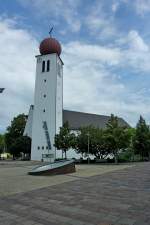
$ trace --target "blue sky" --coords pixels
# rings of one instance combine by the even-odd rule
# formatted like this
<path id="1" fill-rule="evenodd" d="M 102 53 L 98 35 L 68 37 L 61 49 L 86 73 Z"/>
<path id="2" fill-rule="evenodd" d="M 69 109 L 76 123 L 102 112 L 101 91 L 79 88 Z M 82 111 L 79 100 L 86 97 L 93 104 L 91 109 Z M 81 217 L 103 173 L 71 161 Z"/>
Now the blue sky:
<path id="1" fill-rule="evenodd" d="M 113 113 L 126 119 L 134 127 L 141 113 L 148 123 L 150 123 L 150 32 L 149 28 L 150 14 L 150 0 L 75 0 L 18 0 L 14 1 L 6 0 L 0 5 L 0 47 L 1 51 L 0 60 L 0 74 L 1 86 L 7 87 L 5 91 L 1 96 L 0 101 L 1 106 L 0 111 L 0 130 L 2 133 L 10 123 L 11 119 L 19 113 L 28 113 L 29 105 L 33 103 L 35 76 L 35 55 L 38 54 L 38 47 L 40 42 L 43 38 L 47 37 L 50 26 L 54 26 L 53 36 L 59 40 L 63 49 L 61 57 L 64 62 L 64 108 L 74 110 L 109 115 Z"/>

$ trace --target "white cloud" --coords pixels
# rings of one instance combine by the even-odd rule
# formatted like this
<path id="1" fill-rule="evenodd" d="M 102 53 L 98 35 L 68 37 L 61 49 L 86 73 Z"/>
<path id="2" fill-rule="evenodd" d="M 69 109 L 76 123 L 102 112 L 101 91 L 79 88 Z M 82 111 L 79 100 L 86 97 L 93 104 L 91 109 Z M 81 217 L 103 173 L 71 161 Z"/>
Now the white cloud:
<path id="1" fill-rule="evenodd" d="M 0 102 L 1 106 L 0 109 L 1 125 L 3 129 L 7 126 L 11 119 L 19 113 L 26 112 L 27 114 L 28 108 L 30 103 L 33 103 L 33 91 L 35 75 L 35 62 L 34 55 L 38 52 L 34 51 L 37 49 L 37 43 L 35 39 L 26 31 L 21 29 L 16 29 L 14 25 L 15 25 L 15 21 L 10 19 L 3 20 L 1 17 L 0 22 L 0 47 L 1 51 L 0 58 L 0 73 L 1 87 L 5 87 L 6 89 L 3 94 L 1 94 L 0 98 Z"/>
<path id="2" fill-rule="evenodd" d="M 73 43 L 63 46 L 64 51 L 64 55 L 63 57 L 65 62 L 64 73 L 64 106 L 68 109 L 77 110 L 87 112 L 109 115 L 113 113 L 123 117 L 132 124 L 136 122 L 140 113 L 148 115 L 150 111 L 146 106 L 148 103 L 148 99 L 141 98 L 139 97 L 144 95 L 139 93 L 135 94 L 128 86 L 123 84 L 111 70 L 112 65 L 118 69 L 120 65 L 118 63 L 113 64 L 113 60 L 121 63 L 120 54 L 119 50 L 117 48 L 117 55 L 116 52 L 116 48 L 112 49 L 104 48 L 98 45 L 92 46 L 80 43 L 72 42 Z M 111 54 L 107 54 L 110 50 Z M 136 95 L 139 98 L 135 98 Z M 101 48 L 103 49 L 101 52 Z"/>
<path id="3" fill-rule="evenodd" d="M 69 30 L 73 32 L 77 32 L 80 30 L 81 26 L 81 21 L 79 20 L 78 11 L 79 10 L 77 10 L 80 3 L 80 0 L 54 0 L 35 0 L 37 1 L 31 0 L 18 0 L 18 2 L 28 9 L 31 9 L 36 16 L 41 17 L 41 15 L 43 19 L 48 18 L 53 24 L 53 22 L 56 23 L 56 19 L 53 21 L 52 22 L 51 16 L 53 16 L 58 19 L 60 20 L 64 19 L 69 28 Z"/>
<path id="4" fill-rule="evenodd" d="M 149 46 L 144 41 L 137 31 L 130 31 L 128 35 L 124 39 L 124 44 L 129 46 L 125 48 L 108 47 L 104 47 L 100 45 L 92 45 L 75 42 L 70 43 L 63 46 L 65 66 L 64 71 L 64 103 L 67 108 L 89 112 L 109 115 L 111 112 L 123 117 L 133 125 L 136 123 L 140 114 L 149 119 L 150 109 L 147 107 L 150 103 L 149 94 L 148 92 L 144 93 L 141 89 L 140 83 L 127 84 L 122 82 L 122 74 L 119 76 L 113 72 L 112 68 L 119 71 L 121 67 L 128 73 L 132 72 L 144 74 L 150 72 L 150 63 L 149 65 L 150 57 Z M 123 46 L 123 39 L 122 44 Z"/>
<path id="5" fill-rule="evenodd" d="M 123 65 L 129 69 L 131 69 L 139 73 L 150 73 L 150 48 L 149 46 L 140 35 L 137 30 L 131 30 L 127 35 L 119 39 L 116 43 L 119 44 L 120 48 L 120 54 L 122 55 L 120 63 L 120 65 Z"/>
<path id="6" fill-rule="evenodd" d="M 99 63 L 103 63 L 110 66 L 118 64 L 120 60 L 121 55 L 120 53 L 120 49 L 116 48 L 105 47 L 100 45 L 93 45 L 82 43 L 77 42 L 73 42 L 65 45 L 64 52 L 70 55 L 70 56 L 76 63 L 76 59 L 80 56 L 82 59 L 83 57 L 83 62 L 91 61 L 92 64 L 94 62 L 92 61 Z"/>
<path id="7" fill-rule="evenodd" d="M 112 5 L 112 10 L 114 13 L 118 10 L 119 4 L 119 2 L 114 2 Z"/>
<path id="8" fill-rule="evenodd" d="M 126 7 L 127 5 L 130 9 L 132 8 L 136 13 L 138 15 L 142 17 L 149 13 L 150 11 L 150 0 L 132 0 L 134 1 L 128 0 L 114 0 L 113 4 L 112 5 L 112 11 L 115 12 L 116 12 L 121 4 L 126 4 Z"/>
<path id="9" fill-rule="evenodd" d="M 150 12 L 150 0 L 135 0 L 134 2 L 133 0 L 133 5 L 138 15 L 139 14 L 141 16 L 143 16 L 148 13 Z"/>
<path id="10" fill-rule="evenodd" d="M 137 31 L 133 30 L 129 32 L 128 37 L 128 41 L 132 50 L 140 51 L 144 51 L 145 52 L 149 51 L 149 47 L 144 41 Z"/>
<path id="11" fill-rule="evenodd" d="M 117 74 L 113 71 L 120 69 L 123 65 L 125 69 L 131 67 L 133 70 L 150 71 L 149 61 L 150 61 L 149 47 L 140 36 L 137 31 L 130 31 L 126 38 L 126 43 L 129 42 L 128 48 L 124 49 L 120 47 L 106 47 L 99 45 L 95 45 L 77 42 L 72 42 L 63 45 L 63 51 L 62 58 L 65 64 L 64 67 L 64 104 L 65 108 L 87 112 L 109 115 L 113 113 L 123 117 L 133 124 L 137 121 L 139 114 L 143 114 L 149 119 L 150 109 L 146 106 L 150 104 L 149 98 L 145 97 L 145 93 L 141 92 L 134 92 L 127 84 L 123 83 L 121 78 L 119 79 Z M 7 88 L 1 96 L 0 102 L 1 106 L 0 111 L 1 120 L 0 127 L 4 129 L 9 124 L 11 119 L 19 113 L 28 112 L 29 105 L 33 103 L 33 96 L 35 76 L 35 60 L 34 55 L 37 54 L 38 48 L 38 44 L 31 34 L 25 30 L 15 28 L 15 22 L 12 20 L 4 20 L 0 19 L 0 47 L 1 51 L 0 60 L 1 64 L 0 71 L 1 86 Z"/>
<path id="12" fill-rule="evenodd" d="M 95 36 L 96 38 L 106 40 L 104 39 L 112 38 L 112 37 L 117 35 L 116 28 L 114 21 L 113 15 L 112 15 L 108 12 L 106 10 L 104 11 L 103 1 L 96 1 L 94 5 L 89 8 L 89 11 L 87 16 L 85 20 L 85 23 L 89 30 L 90 30 L 91 34 Z"/>

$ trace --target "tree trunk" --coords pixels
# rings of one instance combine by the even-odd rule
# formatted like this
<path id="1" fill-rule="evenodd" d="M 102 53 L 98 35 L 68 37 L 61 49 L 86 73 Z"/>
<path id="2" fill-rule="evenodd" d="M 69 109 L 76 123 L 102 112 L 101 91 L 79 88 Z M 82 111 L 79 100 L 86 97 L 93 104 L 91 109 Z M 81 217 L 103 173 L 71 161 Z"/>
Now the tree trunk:
<path id="1" fill-rule="evenodd" d="M 101 153 L 100 158 L 100 159 L 104 159 L 103 155 Z"/>
<path id="2" fill-rule="evenodd" d="M 65 152 L 65 159 L 67 159 L 66 149 Z"/>
<path id="3" fill-rule="evenodd" d="M 63 158 L 63 149 L 62 151 L 62 160 Z"/>
<path id="4" fill-rule="evenodd" d="M 148 152 L 148 159 L 150 162 L 150 152 Z"/>
<path id="5" fill-rule="evenodd" d="M 115 160 L 115 164 L 118 164 L 118 154 L 116 152 L 114 155 Z"/>
<path id="6" fill-rule="evenodd" d="M 142 162 L 144 158 L 143 156 L 143 152 L 142 151 L 141 158 L 142 156 Z"/>

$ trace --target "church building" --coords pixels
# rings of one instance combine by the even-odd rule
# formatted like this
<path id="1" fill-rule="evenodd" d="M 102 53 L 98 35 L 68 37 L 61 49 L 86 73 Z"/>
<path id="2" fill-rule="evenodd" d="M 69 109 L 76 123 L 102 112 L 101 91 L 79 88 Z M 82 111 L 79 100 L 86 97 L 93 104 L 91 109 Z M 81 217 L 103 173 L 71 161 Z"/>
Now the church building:
<path id="1" fill-rule="evenodd" d="M 36 76 L 34 98 L 34 105 L 30 106 L 27 122 L 25 127 L 24 134 L 28 136 L 32 139 L 31 156 L 31 160 L 36 160 L 40 161 L 42 160 L 50 162 L 54 162 L 55 158 L 60 158 L 61 156 L 60 150 L 55 149 L 54 144 L 54 140 L 55 134 L 59 133 L 59 128 L 68 120 L 71 131 L 77 131 L 81 127 L 91 125 L 101 128 L 105 128 L 110 116 L 92 114 L 80 112 L 65 110 L 63 108 L 63 63 L 60 57 L 61 51 L 61 45 L 55 38 L 50 37 L 43 40 L 40 45 L 39 49 L 40 55 L 36 56 Z M 79 158 L 80 156 L 76 154 L 74 150 L 70 150 L 68 153 L 68 157 L 73 158 Z M 129 126 L 128 123 L 121 118 L 119 118 L 119 124 L 122 126 Z"/>

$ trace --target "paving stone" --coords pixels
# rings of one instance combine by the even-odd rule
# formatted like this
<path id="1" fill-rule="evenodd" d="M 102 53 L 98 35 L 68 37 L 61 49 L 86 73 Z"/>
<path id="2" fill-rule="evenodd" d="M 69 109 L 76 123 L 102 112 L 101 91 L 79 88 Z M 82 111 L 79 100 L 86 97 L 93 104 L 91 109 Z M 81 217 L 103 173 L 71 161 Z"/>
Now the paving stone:
<path id="1" fill-rule="evenodd" d="M 105 174 L 95 176 L 72 181 L 70 182 L 26 192 L 0 198 L 0 225 L 46 225 L 150 225 L 150 217 L 149 213 L 150 205 L 150 181 L 149 177 L 150 171 L 150 162 L 137 164 L 136 166 L 119 170 Z"/>
<path id="2" fill-rule="evenodd" d="M 136 221 L 136 219 L 134 219 L 126 217 L 127 218 L 122 218 L 118 220 L 119 225 L 120 224 L 127 225 L 134 225 L 134 224 Z"/>

